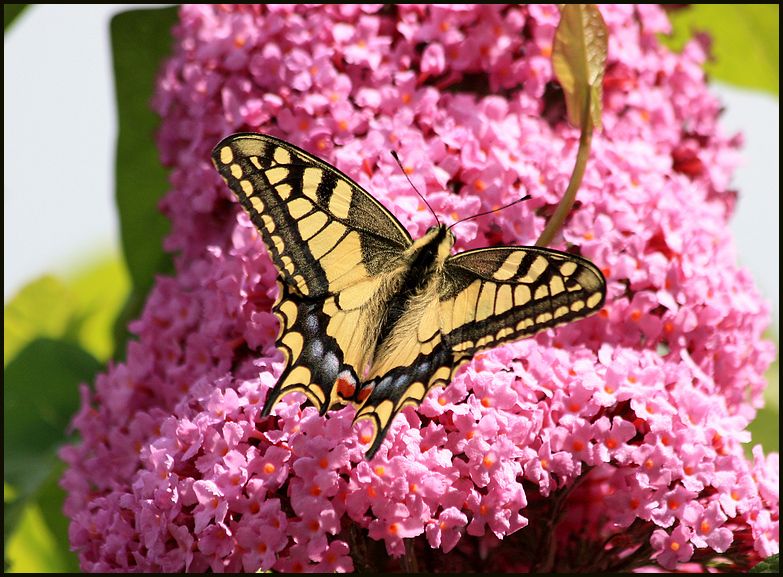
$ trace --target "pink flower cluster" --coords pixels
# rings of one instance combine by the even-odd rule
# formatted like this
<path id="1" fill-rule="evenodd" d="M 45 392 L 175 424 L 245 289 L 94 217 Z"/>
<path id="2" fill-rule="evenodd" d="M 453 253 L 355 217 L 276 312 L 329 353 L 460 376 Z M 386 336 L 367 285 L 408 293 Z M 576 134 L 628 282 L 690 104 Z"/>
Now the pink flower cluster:
<path id="1" fill-rule="evenodd" d="M 268 419 L 258 416 L 283 364 L 273 342 L 279 328 L 270 310 L 276 296 L 275 273 L 256 232 L 210 163 L 210 150 L 224 135 L 247 130 L 276 134 L 332 162 L 377 196 L 417 236 L 434 222 L 388 153 L 396 149 L 410 178 L 447 223 L 531 194 L 528 202 L 457 227 L 458 249 L 534 242 L 567 186 L 580 134 L 566 123 L 563 97 L 551 69 L 552 42 L 559 15 L 556 5 L 195 6 L 181 7 L 174 54 L 161 73 L 154 105 L 163 118 L 158 140 L 163 161 L 172 167 L 171 190 L 162 204 L 174 227 L 166 248 L 176 253 L 177 275 L 158 279 L 138 322 L 126 358 L 83 390 L 83 407 L 73 421 L 82 441 L 63 450 L 71 542 L 86 571 L 291 571 L 409 570 L 616 571 L 659 565 L 667 569 L 705 568 L 715 558 L 738 570 L 778 551 L 778 454 L 745 456 L 746 427 L 762 404 L 763 375 L 775 352 L 761 337 L 769 315 L 747 272 L 738 268 L 727 224 L 736 197 L 729 187 L 740 138 L 725 136 L 717 124 L 721 104 L 706 90 L 703 47 L 692 41 L 680 55 L 666 50 L 655 37 L 670 25 L 659 6 L 601 5 L 609 31 L 609 58 L 605 82 L 603 131 L 596 134 L 578 202 L 554 248 L 575 250 L 599 265 L 608 279 L 607 305 L 595 317 L 482 353 L 446 387 L 432 391 L 420 408 L 401 412 L 374 461 L 366 462 L 362 424 L 352 428 L 353 407 L 320 416 L 295 395 L 283 400 Z"/>

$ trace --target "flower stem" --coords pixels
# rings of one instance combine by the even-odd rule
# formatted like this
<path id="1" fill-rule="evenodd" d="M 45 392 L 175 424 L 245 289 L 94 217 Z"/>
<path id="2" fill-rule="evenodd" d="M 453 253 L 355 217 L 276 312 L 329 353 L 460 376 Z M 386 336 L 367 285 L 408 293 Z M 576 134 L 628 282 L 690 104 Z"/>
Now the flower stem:
<path id="1" fill-rule="evenodd" d="M 530 573 L 549 573 L 553 571 L 557 549 L 557 542 L 553 536 L 563 514 L 564 508 L 569 496 L 584 480 L 592 469 L 592 467 L 588 467 L 584 471 L 573 483 L 562 488 L 553 497 L 553 506 L 548 518 L 545 522 L 545 527 L 538 544 L 537 550 L 542 555 L 532 563 Z"/>
<path id="2" fill-rule="evenodd" d="M 360 532 L 356 525 L 351 524 L 348 529 L 348 537 L 350 548 L 350 555 L 353 559 L 356 572 L 363 573 L 371 573 L 377 571 L 373 565 L 371 558 L 368 554 L 365 538 Z"/>
<path id="3" fill-rule="evenodd" d="M 405 549 L 405 553 L 402 559 L 403 570 L 407 573 L 419 573 L 417 558 L 414 549 L 414 539 L 403 539 Z"/>
<path id="4" fill-rule="evenodd" d="M 562 227 L 575 201 L 577 192 L 581 184 L 584 173 L 589 156 L 593 130 L 593 124 L 589 113 L 591 97 L 589 90 L 584 103 L 585 112 L 582 116 L 582 125 L 575 165 L 567 189 L 556 210 L 548 222 L 544 230 L 537 241 L 535 246 L 548 246 Z"/>

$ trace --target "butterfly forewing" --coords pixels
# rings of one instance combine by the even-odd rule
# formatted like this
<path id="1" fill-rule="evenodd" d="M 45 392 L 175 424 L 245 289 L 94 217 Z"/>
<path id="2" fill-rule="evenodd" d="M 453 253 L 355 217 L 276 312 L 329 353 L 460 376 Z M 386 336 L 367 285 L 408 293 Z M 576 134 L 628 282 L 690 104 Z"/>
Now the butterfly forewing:
<path id="1" fill-rule="evenodd" d="M 567 253 L 535 247 L 499 247 L 468 251 L 447 259 L 440 295 L 441 327 L 444 341 L 458 359 L 462 355 L 471 356 L 480 349 L 529 336 L 542 330 L 588 316 L 601 308 L 605 294 L 605 281 L 600 270 L 587 260 Z"/>
<path id="2" fill-rule="evenodd" d="M 366 281 L 379 272 L 387 269 L 388 262 L 411 244 L 411 238 L 403 226 L 377 201 L 343 173 L 291 144 L 272 137 L 256 134 L 237 134 L 227 138 L 216 147 L 213 156 L 215 164 L 260 232 L 274 262 L 284 280 L 304 296 L 313 297 L 335 294 L 352 285 Z"/>

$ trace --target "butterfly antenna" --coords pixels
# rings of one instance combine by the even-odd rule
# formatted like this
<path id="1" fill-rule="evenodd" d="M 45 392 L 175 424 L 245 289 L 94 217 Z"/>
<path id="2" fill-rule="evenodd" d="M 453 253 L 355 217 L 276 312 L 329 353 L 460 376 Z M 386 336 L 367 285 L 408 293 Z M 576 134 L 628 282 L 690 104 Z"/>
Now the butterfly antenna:
<path id="1" fill-rule="evenodd" d="M 425 198 L 418 190 L 412 182 L 408 175 L 399 158 L 396 151 L 392 150 L 391 153 L 395 160 L 411 186 L 421 199 L 433 215 L 439 227 L 440 226 L 440 222 L 438 217 L 436 213 L 429 204 Z"/>
<path id="2" fill-rule="evenodd" d="M 495 209 L 487 211 L 464 218 L 457 221 L 451 224 L 448 228 L 449 230 L 458 224 L 463 222 L 493 213 L 498 212 L 522 202 L 531 198 L 530 194 L 525 196 L 505 205 Z"/>

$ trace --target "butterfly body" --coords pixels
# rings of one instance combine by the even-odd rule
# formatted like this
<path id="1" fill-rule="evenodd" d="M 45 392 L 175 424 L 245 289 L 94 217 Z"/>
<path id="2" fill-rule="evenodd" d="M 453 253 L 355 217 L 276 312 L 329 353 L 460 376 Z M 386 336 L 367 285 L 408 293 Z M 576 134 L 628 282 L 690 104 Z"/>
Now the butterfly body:
<path id="1" fill-rule="evenodd" d="M 387 294 L 382 309 L 379 339 L 374 348 L 373 363 L 367 376 L 374 377 L 384 375 L 394 361 L 404 354 L 407 342 L 411 340 L 411 335 L 417 335 L 422 319 L 437 298 L 438 285 L 445 264 L 455 240 L 453 234 L 442 225 L 430 229 L 426 234 L 415 242 L 402 256 L 402 266 L 399 271 L 400 281 L 398 286 Z"/>
<path id="2" fill-rule="evenodd" d="M 287 360 L 285 368 L 261 412 L 268 415 L 278 400 L 289 392 L 303 392 L 322 414 L 335 407 L 353 403 L 357 408 L 355 420 L 370 419 L 375 429 L 366 455 L 371 458 L 379 448 L 394 417 L 405 404 L 419 405 L 430 388 L 448 383 L 458 368 L 479 350 L 531 335 L 541 330 L 592 314 L 602 306 L 606 289 L 602 274 L 591 262 L 573 255 L 536 247 L 496 247 L 451 254 L 456 237 L 443 224 L 432 228 L 416 241 L 386 208 L 343 173 L 299 148 L 269 135 L 235 134 L 223 140 L 213 151 L 214 163 L 258 229 L 279 272 L 279 295 L 273 309 L 281 323 L 277 344 Z"/>

